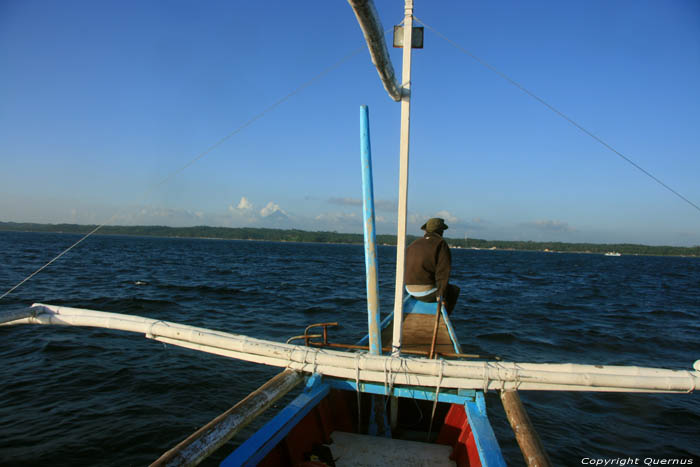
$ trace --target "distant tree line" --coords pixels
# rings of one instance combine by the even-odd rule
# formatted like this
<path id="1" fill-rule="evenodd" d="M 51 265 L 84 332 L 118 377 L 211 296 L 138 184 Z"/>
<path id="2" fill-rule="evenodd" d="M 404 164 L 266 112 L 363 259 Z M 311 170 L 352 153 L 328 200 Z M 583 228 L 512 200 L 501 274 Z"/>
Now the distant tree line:
<path id="1" fill-rule="evenodd" d="M 357 244 L 363 243 L 363 235 L 359 234 L 318 231 L 314 232 L 295 229 L 245 228 L 233 228 L 204 226 L 184 227 L 150 226 L 104 226 L 96 233 L 106 235 L 127 235 L 184 238 L 205 238 L 247 240 Z M 700 256 L 700 246 L 689 247 L 653 246 L 634 244 L 608 244 L 514 241 L 495 241 L 469 238 L 465 239 L 446 238 L 451 247 L 490 249 L 587 253 L 604 253 L 614 251 L 626 255 Z M 10 222 L 0 222 L 0 231 L 43 232 L 85 234 L 95 229 L 96 225 L 18 223 Z M 396 245 L 396 235 L 377 235 L 377 244 Z M 407 242 L 414 240 L 415 236 L 407 236 Z"/>

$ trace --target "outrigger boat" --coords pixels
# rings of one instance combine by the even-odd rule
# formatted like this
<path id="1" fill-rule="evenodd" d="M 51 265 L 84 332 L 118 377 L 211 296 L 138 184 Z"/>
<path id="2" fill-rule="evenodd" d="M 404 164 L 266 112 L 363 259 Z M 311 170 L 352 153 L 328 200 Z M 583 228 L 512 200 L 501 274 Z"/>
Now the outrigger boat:
<path id="1" fill-rule="evenodd" d="M 407 180 L 410 103 L 410 76 L 411 48 L 423 46 L 413 33 L 420 30 L 413 27 L 413 0 L 405 0 L 405 17 L 402 27 L 395 28 L 395 43 L 403 48 L 403 85 L 395 80 L 378 15 L 371 0 L 349 0 L 362 28 L 370 53 L 389 95 L 402 105 L 402 120 L 396 284 L 394 310 L 381 322 L 379 311 L 368 109 L 361 106 L 361 143 L 369 333 L 355 345 L 343 345 L 330 341 L 329 330 L 338 323 L 321 323 L 308 326 L 304 334 L 279 343 L 137 316 L 39 304 L 0 316 L 2 325 L 28 323 L 101 327 L 141 333 L 148 338 L 191 349 L 284 368 L 282 372 L 156 460 L 152 465 L 195 465 L 220 448 L 275 402 L 303 383 L 303 391 L 221 462 L 225 466 L 415 465 L 502 466 L 506 464 L 486 413 L 485 392 L 498 390 L 528 466 L 551 464 L 519 400 L 518 390 L 614 391 L 627 392 L 693 392 L 700 381 L 700 360 L 691 371 L 635 367 L 566 364 L 539 364 L 504 362 L 494 356 L 464 355 L 447 312 L 440 304 L 424 303 L 403 295 L 403 273 L 406 232 Z"/>

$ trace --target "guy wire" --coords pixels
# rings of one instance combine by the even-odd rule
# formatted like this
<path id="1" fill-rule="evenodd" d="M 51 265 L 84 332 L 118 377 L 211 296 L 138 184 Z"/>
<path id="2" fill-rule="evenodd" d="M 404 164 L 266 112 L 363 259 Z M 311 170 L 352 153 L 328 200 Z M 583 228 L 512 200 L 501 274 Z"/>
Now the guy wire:
<path id="1" fill-rule="evenodd" d="M 364 45 L 347 54 L 339 60 L 324 69 L 319 73 L 296 88 L 254 116 L 210 146 L 183 165 L 168 175 L 145 191 L 142 197 L 145 197 L 157 188 L 166 183 L 201 159 L 235 135 L 248 127 L 271 111 L 334 70 L 365 49 Z M 29 275 L 10 289 L 0 296 L 1 300 L 46 268 L 103 227 L 118 215 L 120 211 L 97 226 L 55 257 Z"/>
<path id="2" fill-rule="evenodd" d="M 489 63 L 474 54 L 421 20 L 415 16 L 414 19 L 438 36 L 483 66 L 496 74 L 537 101 L 581 131 L 646 175 L 695 209 L 700 213 L 700 207 L 662 181 L 593 133 L 528 89 Z"/>

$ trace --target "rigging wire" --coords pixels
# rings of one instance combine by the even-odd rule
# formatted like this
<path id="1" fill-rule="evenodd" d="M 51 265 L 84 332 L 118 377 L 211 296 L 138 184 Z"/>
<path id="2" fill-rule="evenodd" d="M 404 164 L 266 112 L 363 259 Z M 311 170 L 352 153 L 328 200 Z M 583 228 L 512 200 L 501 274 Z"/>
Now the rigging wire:
<path id="1" fill-rule="evenodd" d="M 496 74 L 520 90 L 534 99 L 565 120 L 582 132 L 590 137 L 643 173 L 698 211 L 700 212 L 700 207 L 642 167 L 590 131 L 531 91 L 489 63 L 474 54 L 421 20 L 414 16 L 414 19 L 438 36 L 483 66 Z"/>
<path id="2" fill-rule="evenodd" d="M 81 238 L 76 242 L 63 251 L 58 255 L 45 264 L 25 278 L 20 282 L 11 288 L 0 297 L 0 301 L 1 300 L 8 295 L 21 286 L 50 265 L 86 239 L 100 228 L 105 225 L 109 220 L 104 223 L 98 226 Z"/>
<path id="3" fill-rule="evenodd" d="M 255 115 L 197 155 L 189 161 L 169 174 L 161 180 L 145 191 L 142 197 L 146 197 L 153 191 L 168 182 L 176 176 L 203 158 L 221 145 L 235 135 L 239 133 L 294 96 L 318 81 L 367 48 L 364 45 L 350 52 L 340 59 L 324 69 L 316 75 L 302 84 Z M 0 296 L 0 301 L 49 266 L 114 219 L 121 213 L 121 210 L 111 217 L 97 226 L 59 254 Z"/>

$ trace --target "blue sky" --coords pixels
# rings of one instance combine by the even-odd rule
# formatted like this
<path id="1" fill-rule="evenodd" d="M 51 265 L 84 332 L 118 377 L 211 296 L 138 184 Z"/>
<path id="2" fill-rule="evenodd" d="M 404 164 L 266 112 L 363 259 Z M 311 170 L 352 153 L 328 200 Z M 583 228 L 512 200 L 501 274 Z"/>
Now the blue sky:
<path id="1" fill-rule="evenodd" d="M 399 106 L 387 97 L 370 60 L 350 6 L 344 1 L 192 2 L 30 1 L 0 1 L 0 221 L 183 225 L 259 226 L 361 232 L 359 137 L 359 105 L 369 104 L 379 233 L 395 233 L 398 182 Z M 516 240 L 700 245 L 700 213 L 549 110 L 427 29 L 424 49 L 414 51 L 412 122 L 408 233 L 418 234 L 424 219 L 438 215 L 448 219 L 448 236 Z M 695 0 L 550 2 L 416 1 L 415 16 L 514 79 L 694 202 L 700 205 L 700 4 Z M 203 151 L 352 52 L 345 61 L 227 140 L 187 169 L 159 183 Z M 385 29 L 403 20 L 403 1 L 376 1 Z M 391 50 L 395 70 L 400 77 L 401 50 Z"/>

